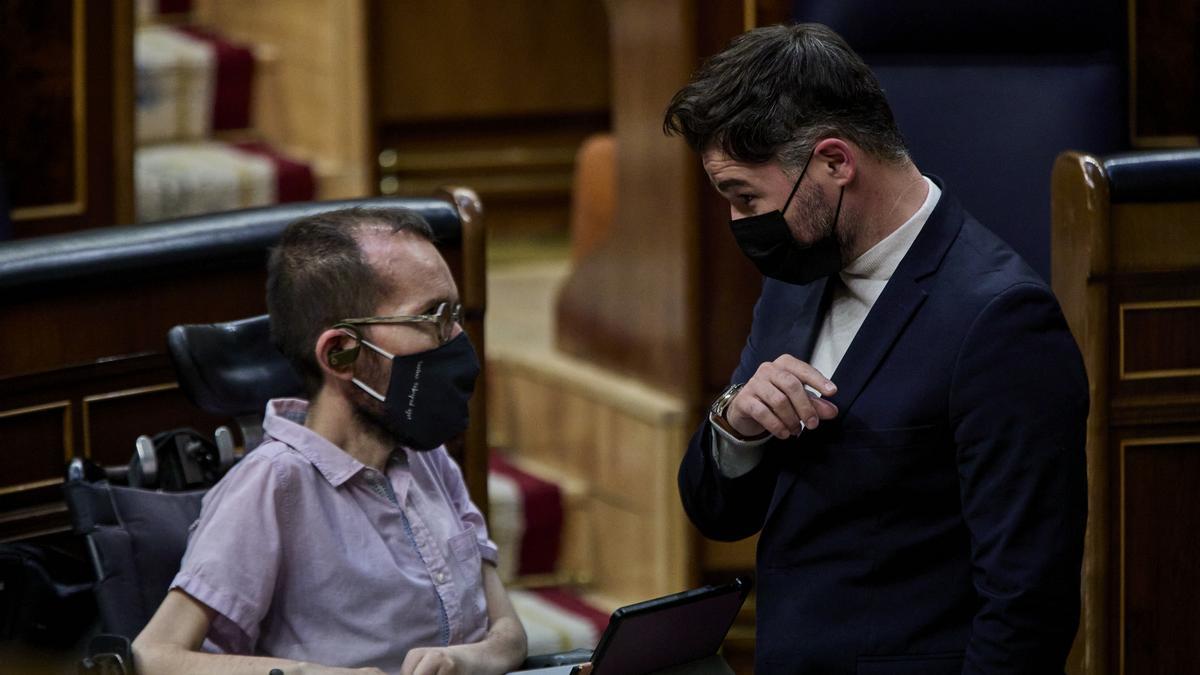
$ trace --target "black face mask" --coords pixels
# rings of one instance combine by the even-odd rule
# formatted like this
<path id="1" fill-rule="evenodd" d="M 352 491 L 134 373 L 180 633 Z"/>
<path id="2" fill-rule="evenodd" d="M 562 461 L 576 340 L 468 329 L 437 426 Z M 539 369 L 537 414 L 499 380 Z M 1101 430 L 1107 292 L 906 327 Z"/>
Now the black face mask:
<path id="1" fill-rule="evenodd" d="M 839 243 L 834 233 L 808 246 L 801 246 L 793 236 L 784 215 L 800 185 L 812 157 L 811 153 L 782 209 L 730 221 L 731 228 L 738 245 L 764 276 L 794 284 L 804 284 L 838 273 L 843 267 Z M 831 230 L 835 231 L 844 193 L 844 186 L 840 192 Z"/>
<path id="2" fill-rule="evenodd" d="M 400 444 L 415 450 L 432 450 L 464 431 L 469 421 L 468 404 L 481 368 L 477 356 L 465 332 L 434 349 L 405 356 L 393 355 L 365 340 L 360 341 L 367 347 L 392 360 L 392 368 L 386 398 L 357 378 L 351 380 L 367 393 L 383 403 L 385 419 L 381 420 Z"/>

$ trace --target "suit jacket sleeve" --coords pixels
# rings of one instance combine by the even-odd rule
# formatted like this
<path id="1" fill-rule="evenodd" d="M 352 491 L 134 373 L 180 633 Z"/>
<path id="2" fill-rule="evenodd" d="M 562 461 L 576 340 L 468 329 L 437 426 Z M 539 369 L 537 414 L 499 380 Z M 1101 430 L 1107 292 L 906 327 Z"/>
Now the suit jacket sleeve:
<path id="1" fill-rule="evenodd" d="M 761 529 L 772 497 L 777 476 L 772 449 L 779 441 L 773 438 L 763 446 L 763 459 L 758 466 L 744 475 L 731 479 L 721 474 L 711 452 L 713 432 L 706 415 L 690 442 L 681 464 L 678 479 L 680 493 L 685 512 L 704 536 L 718 541 L 734 541 L 751 536 Z M 732 377 L 732 382 L 747 382 L 762 362 L 755 349 L 756 331 L 762 325 L 758 316 L 764 302 L 760 299 L 755 309 L 755 319 L 750 336 L 742 352 L 740 362 Z"/>
<path id="2" fill-rule="evenodd" d="M 975 320 L 964 341 L 955 365 L 950 401 L 950 418 L 956 442 L 963 516 L 970 534 L 973 583 L 982 604 L 973 620 L 964 669 L 965 673 L 1061 673 L 1079 622 L 1080 570 L 1087 511 L 1085 446 L 1088 388 L 1081 357 L 1052 294 L 1044 286 L 1023 282 L 996 296 Z"/>

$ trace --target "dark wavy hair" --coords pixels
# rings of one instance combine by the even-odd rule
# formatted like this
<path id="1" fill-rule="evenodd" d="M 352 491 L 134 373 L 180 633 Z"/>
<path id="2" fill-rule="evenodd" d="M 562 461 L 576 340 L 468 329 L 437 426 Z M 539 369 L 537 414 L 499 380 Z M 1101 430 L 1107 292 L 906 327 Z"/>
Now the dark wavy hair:
<path id="1" fill-rule="evenodd" d="M 787 26 L 779 25 L 752 30 L 735 38 L 725 50 L 709 58 L 693 76 L 690 82 L 675 94 L 666 111 L 663 129 L 667 135 L 682 135 L 697 153 L 715 146 L 737 161 L 757 164 L 775 159 L 792 168 L 802 163 L 818 140 L 831 136 L 849 140 L 880 160 L 900 163 L 909 155 L 881 86 L 869 68 L 838 34 L 822 24 L 807 23 Z"/>
<path id="2" fill-rule="evenodd" d="M 375 209 L 353 208 L 319 213 L 294 222 L 287 227 L 268 258 L 267 300 L 271 338 L 276 348 L 287 357 L 302 376 L 308 396 L 314 398 L 322 383 L 322 372 L 313 352 L 320 333 L 341 319 L 372 315 L 390 290 L 364 257 L 359 241 L 360 234 L 367 227 L 385 227 L 394 232 L 408 232 L 429 241 L 434 239 L 431 227 L 419 213 L 404 209 Z"/>

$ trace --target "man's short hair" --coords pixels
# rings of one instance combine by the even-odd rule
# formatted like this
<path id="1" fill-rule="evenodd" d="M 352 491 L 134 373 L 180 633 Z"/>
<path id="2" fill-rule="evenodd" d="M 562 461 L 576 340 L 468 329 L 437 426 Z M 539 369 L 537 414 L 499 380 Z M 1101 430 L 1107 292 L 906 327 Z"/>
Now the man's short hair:
<path id="1" fill-rule="evenodd" d="M 353 208 L 314 214 L 290 224 L 271 251 L 268 263 L 267 298 L 272 343 L 287 357 L 302 376 L 309 398 L 315 397 L 322 383 L 322 372 L 313 352 L 319 334 L 341 319 L 373 315 L 390 290 L 366 259 L 360 245 L 361 236 L 366 228 L 381 227 L 394 233 L 406 232 L 432 242 L 433 232 L 427 221 L 416 212 L 404 209 L 378 209 Z"/>
<path id="2" fill-rule="evenodd" d="M 670 102 L 664 120 L 664 133 L 682 135 L 697 153 L 716 147 L 738 162 L 759 163 L 777 159 L 790 168 L 801 165 L 819 139 L 833 136 L 851 141 L 881 161 L 898 162 L 907 158 L 907 150 L 883 91 L 871 70 L 840 36 L 822 24 L 810 23 L 761 27 L 736 37 L 725 50 L 709 58 Z"/>

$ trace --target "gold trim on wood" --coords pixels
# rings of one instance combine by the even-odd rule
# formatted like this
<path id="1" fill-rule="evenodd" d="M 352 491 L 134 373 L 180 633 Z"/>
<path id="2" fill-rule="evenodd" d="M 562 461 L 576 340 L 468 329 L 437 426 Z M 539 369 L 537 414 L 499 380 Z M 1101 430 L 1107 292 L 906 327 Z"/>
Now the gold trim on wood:
<path id="1" fill-rule="evenodd" d="M 0 411 L 0 419 L 11 417 L 58 408 L 70 408 L 70 401 L 63 401 L 59 401 L 20 408 Z"/>
<path id="2" fill-rule="evenodd" d="M 52 479 L 47 479 L 14 485 L 10 486 L 0 487 L 0 495 L 5 495 L 28 490 L 57 485 L 63 482 L 63 478 L 54 478 Z"/>
<path id="3" fill-rule="evenodd" d="M 67 510 L 64 502 L 59 501 L 0 513 L 0 527 L 6 526 L 12 523 L 17 522 L 33 517 L 38 517 L 53 516 L 60 513 L 65 514 Z"/>
<path id="4" fill-rule="evenodd" d="M 0 411 L 0 419 L 62 408 L 63 417 L 62 434 L 64 457 L 64 462 L 69 462 L 73 457 L 73 430 L 71 417 L 72 403 L 68 400 L 63 400 L 15 409 Z"/>
<path id="5" fill-rule="evenodd" d="M 73 62 L 72 68 L 73 98 L 73 122 L 75 129 L 75 198 L 72 202 L 19 208 L 11 210 L 11 218 L 14 222 L 83 214 L 86 210 L 87 200 L 87 180 L 86 89 L 86 23 L 85 0 L 74 0 L 72 8 Z"/>
<path id="6" fill-rule="evenodd" d="M 178 383 L 163 383 L 165 384 L 152 385 L 92 395 L 83 398 L 81 407 L 83 431 L 83 447 L 84 457 L 90 459 L 92 455 L 91 451 L 90 424 L 90 404 L 98 402 L 116 399 L 134 397 L 178 388 Z"/>
<path id="7" fill-rule="evenodd" d="M 135 213 L 133 175 L 133 158 L 136 141 L 135 126 L 136 70 L 133 50 L 135 17 L 134 1 L 122 0 L 114 3 L 113 49 L 112 62 L 113 74 L 112 105 L 113 121 L 112 140 L 114 183 L 114 223 L 134 223 Z"/>
<path id="8" fill-rule="evenodd" d="M 1134 138 L 1132 145 L 1136 148 L 1154 149 L 1155 148 L 1193 148 L 1200 144 L 1200 136 L 1192 135 L 1173 135 L 1171 136 L 1145 136 Z"/>
<path id="9" fill-rule="evenodd" d="M 1174 301 L 1161 301 L 1122 303 L 1118 304 L 1118 352 L 1119 366 L 1118 373 L 1119 379 L 1123 381 L 1149 379 L 1160 379 L 1193 376 L 1200 376 L 1200 368 L 1167 369 L 1136 371 L 1127 371 L 1125 362 L 1126 344 L 1126 332 L 1125 317 L 1127 311 L 1157 309 L 1200 308 L 1200 300 L 1178 300 Z"/>
<path id="10" fill-rule="evenodd" d="M 744 31 L 750 31 L 757 27 L 757 0 L 743 0 L 743 23 Z"/>
<path id="11" fill-rule="evenodd" d="M 1128 82 L 1129 95 L 1127 103 L 1129 134 L 1133 148 L 1161 148 L 1194 147 L 1200 143 L 1200 136 L 1192 135 L 1148 136 L 1138 136 L 1138 118 L 1137 113 L 1138 87 L 1137 12 L 1137 0 L 1127 0 L 1128 47 L 1129 51 Z"/>
<path id="12" fill-rule="evenodd" d="M 577 150 L 576 146 L 561 146 L 541 147 L 520 146 L 495 149 L 473 149 L 434 151 L 402 151 L 392 148 L 385 149 L 378 154 L 378 165 L 383 173 L 411 173 L 430 174 L 439 172 L 488 171 L 502 169 L 540 167 L 562 167 L 569 171 L 573 168 Z"/>
<path id="13" fill-rule="evenodd" d="M 69 532 L 73 531 L 70 525 L 46 528 L 21 533 L 15 536 L 12 536 L 0 538 L 0 543 L 8 543 L 22 541 L 26 541 L 40 537 L 56 534 Z"/>
<path id="14" fill-rule="evenodd" d="M 1118 506 L 1118 618 L 1118 675 L 1125 675 L 1126 593 L 1126 567 L 1124 553 L 1126 549 L 1126 450 L 1130 446 L 1175 445 L 1191 443 L 1200 443 L 1200 436 L 1177 436 L 1173 437 L 1153 437 L 1124 439 L 1120 441 L 1118 455 L 1119 483 Z"/>
<path id="15" fill-rule="evenodd" d="M 56 217 L 80 215 L 84 213 L 85 205 L 80 201 L 57 205 L 16 208 L 11 211 L 12 221 L 26 221 L 47 219 Z"/>
<path id="16" fill-rule="evenodd" d="M 26 540 L 48 534 L 70 531 L 69 525 L 47 527 L 35 530 L 25 531 L 21 530 L 22 521 L 27 521 L 66 515 L 67 511 L 65 503 L 60 501 L 52 503 L 15 510 L 0 514 L 0 530 L 14 533 L 0 538 L 0 543 Z"/>
<path id="17" fill-rule="evenodd" d="M 561 195 L 565 198 L 569 195 L 573 179 L 569 173 L 544 174 L 525 175 L 474 175 L 464 178 L 463 183 L 469 183 L 476 192 L 490 198 L 535 195 Z M 437 190 L 446 184 L 445 178 L 433 177 L 407 179 L 401 180 L 389 175 L 381 178 L 380 189 L 383 194 L 426 195 Z"/>

